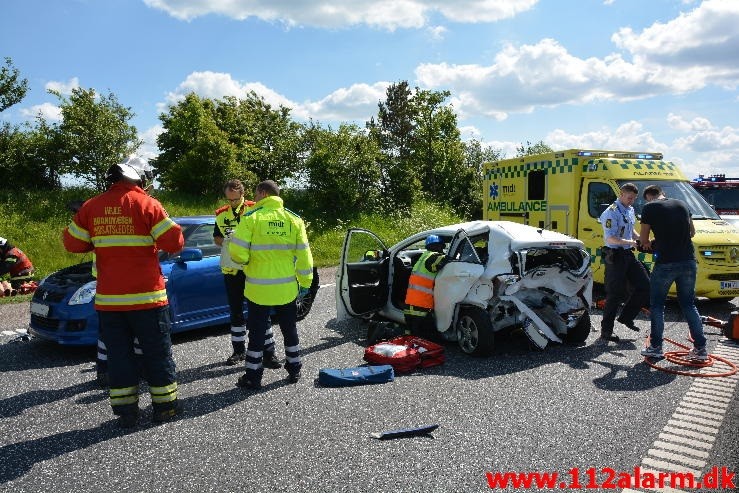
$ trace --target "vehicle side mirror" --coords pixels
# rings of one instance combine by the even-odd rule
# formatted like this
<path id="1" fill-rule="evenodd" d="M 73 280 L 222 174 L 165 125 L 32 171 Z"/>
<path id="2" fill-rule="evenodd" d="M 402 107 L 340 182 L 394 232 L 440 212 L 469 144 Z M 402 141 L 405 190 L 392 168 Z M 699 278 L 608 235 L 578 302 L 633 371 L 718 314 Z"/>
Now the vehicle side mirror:
<path id="1" fill-rule="evenodd" d="M 198 261 L 202 260 L 203 256 L 202 250 L 198 248 L 185 248 L 175 256 L 172 260 L 176 262 L 185 262 Z"/>

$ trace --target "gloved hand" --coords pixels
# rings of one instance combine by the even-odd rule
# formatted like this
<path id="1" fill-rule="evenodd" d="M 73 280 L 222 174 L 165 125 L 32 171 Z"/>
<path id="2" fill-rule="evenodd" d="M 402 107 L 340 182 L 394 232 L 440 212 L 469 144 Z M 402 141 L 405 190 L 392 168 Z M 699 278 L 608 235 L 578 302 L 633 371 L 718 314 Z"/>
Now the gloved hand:
<path id="1" fill-rule="evenodd" d="M 304 298 L 306 296 L 310 293 L 310 289 L 301 286 L 299 289 L 298 297 L 300 298 Z"/>

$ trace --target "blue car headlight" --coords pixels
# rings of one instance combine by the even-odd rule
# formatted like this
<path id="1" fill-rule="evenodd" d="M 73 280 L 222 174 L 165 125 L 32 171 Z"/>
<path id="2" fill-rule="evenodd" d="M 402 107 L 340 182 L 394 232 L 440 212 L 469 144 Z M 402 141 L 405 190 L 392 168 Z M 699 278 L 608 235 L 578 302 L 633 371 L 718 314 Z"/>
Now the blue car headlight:
<path id="1" fill-rule="evenodd" d="M 90 303 L 93 300 L 96 293 L 96 287 L 97 281 L 92 281 L 85 284 L 78 289 L 72 296 L 68 303 L 70 305 L 77 305 Z"/>

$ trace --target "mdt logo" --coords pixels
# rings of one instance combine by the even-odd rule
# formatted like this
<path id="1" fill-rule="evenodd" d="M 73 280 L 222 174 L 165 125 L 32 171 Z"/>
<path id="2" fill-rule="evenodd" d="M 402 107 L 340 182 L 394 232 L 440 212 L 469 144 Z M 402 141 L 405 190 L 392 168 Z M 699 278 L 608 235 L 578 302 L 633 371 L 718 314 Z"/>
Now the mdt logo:
<path id="1" fill-rule="evenodd" d="M 284 226 L 284 221 L 280 220 L 271 220 L 273 221 L 268 221 L 268 226 L 271 228 L 283 228 Z"/>

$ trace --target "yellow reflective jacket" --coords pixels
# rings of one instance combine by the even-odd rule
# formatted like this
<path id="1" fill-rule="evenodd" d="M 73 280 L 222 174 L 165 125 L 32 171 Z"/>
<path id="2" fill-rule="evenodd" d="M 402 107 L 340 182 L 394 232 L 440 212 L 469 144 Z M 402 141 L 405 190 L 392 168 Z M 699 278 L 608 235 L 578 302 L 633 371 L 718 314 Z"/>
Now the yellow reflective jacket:
<path id="1" fill-rule="evenodd" d="M 255 204 L 253 208 L 243 216 L 232 236 L 229 246 L 229 253 L 234 261 L 244 265 L 245 279 L 245 297 L 254 303 L 266 306 L 276 306 L 291 303 L 297 296 L 299 287 L 309 288 L 313 277 L 313 260 L 303 220 L 292 212 L 284 208 L 282 199 L 278 196 L 267 196 Z"/>
<path id="2" fill-rule="evenodd" d="M 232 235 L 244 213 L 248 211 L 255 203 L 249 200 L 244 200 L 237 206 L 235 211 L 228 203 L 215 211 L 216 217 L 216 224 L 220 233 L 221 237 L 228 238 Z M 238 269 L 228 266 L 224 266 L 222 261 L 221 269 L 223 274 L 233 275 L 237 273 Z M 229 255 L 225 247 L 222 251 L 222 255 Z"/>

